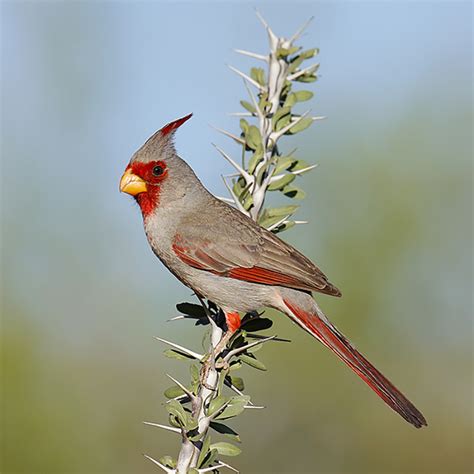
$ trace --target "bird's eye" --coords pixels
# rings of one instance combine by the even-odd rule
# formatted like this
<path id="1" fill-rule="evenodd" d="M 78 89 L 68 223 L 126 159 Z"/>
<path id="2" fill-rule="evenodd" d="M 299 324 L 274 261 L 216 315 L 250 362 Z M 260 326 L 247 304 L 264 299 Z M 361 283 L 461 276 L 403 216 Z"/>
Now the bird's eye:
<path id="1" fill-rule="evenodd" d="M 161 166 L 158 165 L 153 168 L 152 172 L 154 176 L 159 176 L 163 174 L 164 170 Z"/>

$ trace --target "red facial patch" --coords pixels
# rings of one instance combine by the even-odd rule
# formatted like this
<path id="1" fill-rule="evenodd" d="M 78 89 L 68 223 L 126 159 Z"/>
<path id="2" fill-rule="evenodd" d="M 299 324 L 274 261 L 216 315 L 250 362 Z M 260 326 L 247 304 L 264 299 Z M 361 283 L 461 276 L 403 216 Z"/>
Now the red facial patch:
<path id="1" fill-rule="evenodd" d="M 161 186 L 162 182 L 167 178 L 168 172 L 166 165 L 163 161 L 152 161 L 147 163 L 135 162 L 129 165 L 126 169 L 131 169 L 132 173 L 144 180 L 148 190 L 135 196 L 144 217 L 146 217 L 152 213 L 159 205 Z"/>

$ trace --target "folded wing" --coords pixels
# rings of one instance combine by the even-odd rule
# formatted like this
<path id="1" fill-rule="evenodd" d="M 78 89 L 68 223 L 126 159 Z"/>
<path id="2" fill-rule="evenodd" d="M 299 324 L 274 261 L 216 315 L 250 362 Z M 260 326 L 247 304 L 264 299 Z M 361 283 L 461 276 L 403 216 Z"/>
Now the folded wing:
<path id="1" fill-rule="evenodd" d="M 331 284 L 321 270 L 302 254 L 270 232 L 260 227 L 242 215 L 238 215 L 238 222 L 230 221 L 231 225 L 227 226 L 228 219 L 215 226 L 192 225 L 183 227 L 187 230 L 175 236 L 173 244 L 173 249 L 176 255 L 184 262 L 190 266 L 222 276 L 255 283 L 282 286 L 307 291 L 315 291 L 334 296 L 341 296 L 341 292 Z"/>

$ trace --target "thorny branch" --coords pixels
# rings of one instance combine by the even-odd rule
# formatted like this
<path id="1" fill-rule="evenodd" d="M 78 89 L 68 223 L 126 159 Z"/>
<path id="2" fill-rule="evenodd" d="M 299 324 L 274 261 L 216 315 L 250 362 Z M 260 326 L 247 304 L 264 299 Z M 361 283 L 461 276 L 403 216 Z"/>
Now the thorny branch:
<path id="1" fill-rule="evenodd" d="M 233 175 L 222 177 L 231 197 L 220 198 L 232 204 L 261 225 L 276 233 L 305 222 L 290 219 L 299 206 L 291 205 L 276 208 L 263 208 L 269 191 L 279 191 L 289 198 L 302 199 L 305 192 L 293 185 L 294 178 L 316 167 L 294 157 L 294 151 L 284 156 L 279 149 L 279 140 L 284 136 L 300 132 L 322 117 L 311 117 L 309 110 L 301 114 L 293 114 L 292 109 L 297 103 L 309 100 L 314 95 L 309 91 L 291 91 L 295 82 L 306 83 L 316 81 L 317 64 L 302 68 L 302 63 L 318 53 L 317 48 L 305 51 L 294 45 L 311 20 L 307 22 L 289 39 L 277 36 L 257 11 L 258 16 L 268 35 L 270 50 L 267 55 L 236 49 L 237 53 L 263 62 L 268 70 L 253 67 L 249 75 L 229 65 L 230 69 L 243 78 L 250 101 L 240 101 L 246 111 L 233 114 L 240 117 L 241 135 L 218 129 L 242 148 L 242 165 L 238 164 L 227 152 L 215 145 L 216 149 L 236 171 Z M 272 322 L 258 314 L 246 314 L 242 320 L 241 329 L 232 335 L 225 331 L 225 319 L 220 309 L 210 301 L 205 301 L 198 296 L 201 306 L 183 302 L 176 307 L 183 314 L 171 320 L 192 319 L 201 325 L 209 325 L 211 343 L 208 353 L 202 354 L 160 338 L 155 338 L 170 347 L 165 353 L 170 357 L 194 361 L 191 367 L 192 383 L 188 386 L 169 376 L 175 384 L 166 391 L 170 426 L 158 423 L 146 422 L 146 424 L 179 434 L 181 438 L 181 446 L 177 461 L 166 455 L 159 460 L 144 456 L 166 472 L 176 474 L 217 472 L 222 468 L 239 471 L 221 460 L 219 456 L 234 456 L 240 453 L 239 447 L 226 442 L 210 443 L 209 428 L 240 442 L 237 432 L 219 421 L 235 417 L 246 409 L 264 408 L 251 403 L 249 396 L 244 395 L 244 380 L 232 374 L 243 364 L 262 370 L 267 370 L 252 352 L 270 340 L 286 341 L 275 336 L 265 337 L 255 333 L 271 326 Z M 224 385 L 237 395 L 228 397 L 223 394 Z M 255 119 L 256 125 L 250 124 L 245 118 Z"/>

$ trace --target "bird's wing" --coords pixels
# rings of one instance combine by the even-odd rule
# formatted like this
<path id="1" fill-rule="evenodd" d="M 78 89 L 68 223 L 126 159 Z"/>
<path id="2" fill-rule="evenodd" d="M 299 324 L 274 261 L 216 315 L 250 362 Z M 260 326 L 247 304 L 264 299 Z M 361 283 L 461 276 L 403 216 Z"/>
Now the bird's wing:
<path id="1" fill-rule="evenodd" d="M 308 291 L 316 291 L 334 296 L 341 296 L 340 291 L 330 283 L 322 271 L 307 258 L 295 249 L 233 208 L 230 218 L 222 218 L 209 225 L 193 222 L 182 226 L 183 231 L 174 236 L 173 251 L 184 262 L 193 267 L 226 277 L 256 283 L 281 286 Z"/>

